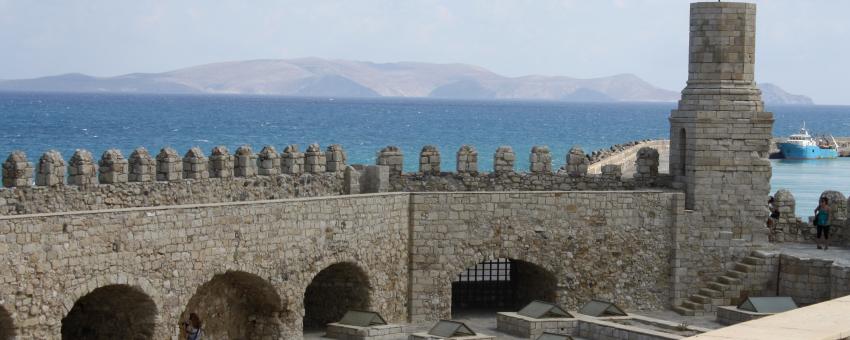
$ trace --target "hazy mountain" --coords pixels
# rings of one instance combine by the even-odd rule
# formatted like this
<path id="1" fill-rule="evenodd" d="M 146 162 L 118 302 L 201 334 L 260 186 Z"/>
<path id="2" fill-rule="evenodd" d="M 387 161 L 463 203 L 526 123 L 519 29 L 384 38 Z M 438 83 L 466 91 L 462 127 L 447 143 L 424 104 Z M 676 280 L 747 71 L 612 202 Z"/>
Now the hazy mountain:
<path id="1" fill-rule="evenodd" d="M 69 74 L 32 79 L 0 81 L 0 90 L 76 92 L 170 93 L 245 94 L 336 97 L 375 97 L 380 96 L 485 99 L 537 99 L 571 101 L 676 101 L 680 93 L 658 88 L 634 75 L 626 74 L 590 79 L 534 75 L 518 77 L 506 77 L 477 66 L 461 64 L 440 64 L 409 62 L 381 63 L 313 58 L 288 60 L 255 60 L 208 64 L 161 73 L 139 73 L 110 77 L 95 77 L 79 74 Z M 784 95 L 779 98 L 793 98 L 785 92 L 773 91 Z"/>
<path id="2" fill-rule="evenodd" d="M 814 105 L 813 101 L 810 97 L 803 95 L 790 94 L 774 84 L 768 83 L 759 83 L 758 85 L 762 92 L 762 97 L 765 104 L 795 105 Z"/>

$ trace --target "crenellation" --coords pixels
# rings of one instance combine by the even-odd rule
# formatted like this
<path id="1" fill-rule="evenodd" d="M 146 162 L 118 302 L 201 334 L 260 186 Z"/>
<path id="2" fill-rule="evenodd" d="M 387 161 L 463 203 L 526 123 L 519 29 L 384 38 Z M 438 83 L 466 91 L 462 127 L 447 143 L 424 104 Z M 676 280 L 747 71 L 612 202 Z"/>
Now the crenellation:
<path id="1" fill-rule="evenodd" d="M 261 151 L 258 155 L 258 174 L 264 176 L 275 176 L 281 174 L 281 161 L 280 156 L 274 147 L 275 146 L 268 145 L 263 147 Z"/>
<path id="2" fill-rule="evenodd" d="M 514 171 L 514 167 L 516 156 L 513 150 L 510 146 L 501 146 L 497 148 L 494 154 L 493 171 L 496 173 L 509 173 Z"/>
<path id="3" fill-rule="evenodd" d="M 403 171 L 403 153 L 398 147 L 394 146 L 387 146 L 379 151 L 376 160 L 376 165 L 380 165 L 389 166 L 390 176 L 400 176 Z"/>
<path id="4" fill-rule="evenodd" d="M 340 144 L 333 144 L 328 147 L 326 152 L 327 162 L 327 172 L 340 172 L 345 170 L 347 166 L 347 156 L 343 148 Z"/>
<path id="5" fill-rule="evenodd" d="M 177 181 L 183 179 L 183 162 L 175 149 L 168 147 L 166 147 L 161 149 L 156 158 L 157 173 L 156 176 L 157 181 Z"/>
<path id="6" fill-rule="evenodd" d="M 295 175 L 299 174 L 304 173 L 305 167 L 305 156 L 303 153 L 299 152 L 299 148 L 297 144 L 291 144 L 284 148 L 281 161 L 282 165 L 282 169 L 283 173 L 288 174 Z"/>
<path id="7" fill-rule="evenodd" d="M 566 156 L 566 164 L 565 169 L 568 175 L 574 177 L 583 177 L 587 175 L 589 164 L 589 160 L 587 156 L 584 152 L 582 148 L 578 146 L 573 146 L 569 151 Z"/>
<path id="8" fill-rule="evenodd" d="M 103 153 L 98 164 L 99 175 L 98 176 L 99 183 L 104 184 L 108 184 L 125 183 L 129 181 L 129 162 L 118 149 L 109 149 Z"/>
<path id="9" fill-rule="evenodd" d="M 459 173 L 478 173 L 478 152 L 474 146 L 468 145 L 462 145 L 457 152 L 456 157 L 456 171 Z"/>
<path id="10" fill-rule="evenodd" d="M 234 176 L 235 167 L 234 156 L 230 154 L 228 148 L 220 144 L 212 149 L 209 159 L 209 178 L 230 178 Z"/>
<path id="11" fill-rule="evenodd" d="M 548 146 L 533 146 L 531 150 L 529 161 L 530 167 L 530 171 L 533 173 L 548 173 L 552 172 L 552 157 Z"/>
<path id="12" fill-rule="evenodd" d="M 305 159 L 304 166 L 304 171 L 311 174 L 322 173 L 326 172 L 326 166 L 327 162 L 325 153 L 321 149 L 320 145 L 315 143 L 309 145 L 304 155 Z"/>
<path id="13" fill-rule="evenodd" d="M 419 162 L 419 172 L 426 174 L 439 174 L 441 170 L 441 166 L 440 153 L 437 147 L 433 145 L 427 145 L 422 148 L 420 153 Z"/>
<path id="14" fill-rule="evenodd" d="M 196 180 L 209 178 L 209 161 L 202 151 L 199 147 L 192 147 L 186 153 L 183 158 L 183 178 Z"/>
<path id="15" fill-rule="evenodd" d="M 129 161 L 129 169 L 128 182 L 152 182 L 157 180 L 157 169 L 156 162 L 145 147 L 139 147 L 131 153 Z"/>
<path id="16" fill-rule="evenodd" d="M 659 158 L 659 153 L 656 149 L 648 147 L 639 148 L 635 164 L 635 170 L 636 168 L 635 176 L 639 178 L 653 178 L 658 176 Z"/>
<path id="17" fill-rule="evenodd" d="M 28 161 L 26 154 L 22 151 L 13 151 L 2 165 L 2 176 L 3 186 L 8 188 L 32 186 L 33 176 L 34 168 L 31 162 Z"/>
<path id="18" fill-rule="evenodd" d="M 70 159 L 68 169 L 68 185 L 89 186 L 97 184 L 97 170 L 92 155 L 89 151 L 82 149 L 77 149 Z"/>
<path id="19" fill-rule="evenodd" d="M 258 171 L 257 156 L 249 145 L 243 145 L 237 148 L 235 156 L 235 164 L 234 175 L 237 177 L 244 177 L 248 178 L 257 176 Z"/>
<path id="20" fill-rule="evenodd" d="M 40 157 L 37 169 L 36 178 L 36 185 L 51 187 L 63 185 L 65 181 L 66 165 L 64 160 L 59 152 L 55 150 L 49 150 Z"/>

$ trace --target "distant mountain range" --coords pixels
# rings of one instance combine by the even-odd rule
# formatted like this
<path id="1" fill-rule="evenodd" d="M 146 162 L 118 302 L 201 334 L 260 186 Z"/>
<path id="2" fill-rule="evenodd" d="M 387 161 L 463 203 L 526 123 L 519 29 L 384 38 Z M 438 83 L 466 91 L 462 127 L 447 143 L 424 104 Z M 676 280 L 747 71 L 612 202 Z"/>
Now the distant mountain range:
<path id="1" fill-rule="evenodd" d="M 595 102 L 616 101 L 677 101 L 680 93 L 659 88 L 632 74 L 623 74 L 600 78 L 582 79 L 560 76 L 538 76 L 506 77 L 477 66 L 462 64 L 441 64 L 410 62 L 380 63 L 312 58 L 286 60 L 253 60 L 208 64 L 161 73 L 136 73 L 112 77 L 93 77 L 81 74 L 68 74 L 38 78 L 0 81 L 0 91 L 106 92 L 130 93 L 219 94 L 238 94 L 322 97 L 421 97 L 467 99 L 528 99 Z M 765 88 L 765 97 L 784 103 L 791 101 L 798 103 L 801 97 L 788 94 L 777 87 L 770 85 L 770 92 Z"/>

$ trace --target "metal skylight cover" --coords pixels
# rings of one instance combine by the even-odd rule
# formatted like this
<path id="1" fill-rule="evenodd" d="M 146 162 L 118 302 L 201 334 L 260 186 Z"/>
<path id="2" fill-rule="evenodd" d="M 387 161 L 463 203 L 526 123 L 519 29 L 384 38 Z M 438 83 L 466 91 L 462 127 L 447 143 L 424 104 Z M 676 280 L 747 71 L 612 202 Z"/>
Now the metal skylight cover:
<path id="1" fill-rule="evenodd" d="M 517 312 L 517 314 L 533 318 L 572 318 L 573 316 L 557 305 L 552 303 L 536 300 L 530 303 Z"/>
<path id="2" fill-rule="evenodd" d="M 544 332 L 535 340 L 573 340 L 572 336 L 567 335 Z"/>
<path id="3" fill-rule="evenodd" d="M 779 313 L 798 308 L 798 307 L 791 297 L 749 297 L 738 306 L 738 309 L 759 313 Z"/>
<path id="4" fill-rule="evenodd" d="M 346 312 L 342 319 L 337 323 L 352 326 L 365 327 L 379 325 L 386 325 L 387 323 L 377 312 L 367 311 L 361 311 L 351 310 Z"/>
<path id="5" fill-rule="evenodd" d="M 579 313 L 596 317 L 605 316 L 626 316 L 629 315 L 620 308 L 614 304 L 610 302 L 602 300 L 594 299 L 587 303 L 580 309 Z"/>
<path id="6" fill-rule="evenodd" d="M 436 324 L 429 330 L 428 334 L 445 338 L 448 338 L 464 336 L 473 336 L 477 334 L 468 327 L 468 326 L 461 322 L 450 320 L 441 320 Z"/>

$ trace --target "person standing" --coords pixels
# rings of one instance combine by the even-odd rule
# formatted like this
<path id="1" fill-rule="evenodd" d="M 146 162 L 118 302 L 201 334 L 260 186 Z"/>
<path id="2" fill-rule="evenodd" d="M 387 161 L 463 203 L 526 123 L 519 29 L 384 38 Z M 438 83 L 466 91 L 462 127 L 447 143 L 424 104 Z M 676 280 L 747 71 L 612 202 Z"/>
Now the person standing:
<path id="1" fill-rule="evenodd" d="M 827 197 L 821 197 L 818 206 L 815 210 L 814 222 L 816 227 L 817 237 L 817 248 L 827 250 L 829 243 L 829 233 L 830 229 L 829 220 L 829 215 L 830 211 L 828 199 Z M 821 242 L 821 236 L 823 236 L 823 240 Z"/>
<path id="2" fill-rule="evenodd" d="M 190 313 L 188 321 L 184 323 L 185 330 L 187 334 L 187 340 L 200 340 L 203 333 L 201 329 L 202 323 L 199 317 L 196 313 Z"/>

